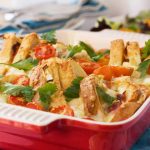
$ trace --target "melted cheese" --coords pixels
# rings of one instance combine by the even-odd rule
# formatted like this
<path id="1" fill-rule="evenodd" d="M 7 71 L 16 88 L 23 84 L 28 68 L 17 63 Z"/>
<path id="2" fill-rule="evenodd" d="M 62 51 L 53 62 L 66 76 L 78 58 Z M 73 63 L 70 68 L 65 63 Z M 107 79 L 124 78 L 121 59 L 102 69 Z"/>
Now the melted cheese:
<path id="1" fill-rule="evenodd" d="M 0 94 L 0 103 L 6 103 L 7 102 L 7 98 L 8 96 L 4 94 Z"/>
<path id="2" fill-rule="evenodd" d="M 84 106 L 83 102 L 81 98 L 77 98 L 72 100 L 69 102 L 70 107 L 73 109 L 74 113 L 75 116 L 81 118 L 83 118 L 85 116 L 84 113 Z"/>

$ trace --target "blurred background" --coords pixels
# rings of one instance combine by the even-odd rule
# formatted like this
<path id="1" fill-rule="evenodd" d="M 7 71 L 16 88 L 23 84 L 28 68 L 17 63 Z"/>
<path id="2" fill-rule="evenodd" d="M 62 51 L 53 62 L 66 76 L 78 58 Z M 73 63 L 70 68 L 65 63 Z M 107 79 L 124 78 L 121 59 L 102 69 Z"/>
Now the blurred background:
<path id="1" fill-rule="evenodd" d="M 55 29 L 70 29 L 89 30 L 95 26 L 97 21 L 100 16 L 104 16 L 110 18 L 116 18 L 120 17 L 127 15 L 131 16 L 135 16 L 139 14 L 139 12 L 143 10 L 146 11 L 150 10 L 150 0 L 29 0 L 31 1 L 23 0 L 0 0 L 0 33 L 11 32 L 25 33 L 34 31 L 39 33 L 44 32 Z M 119 19 L 120 22 L 123 22 L 123 19 Z"/>

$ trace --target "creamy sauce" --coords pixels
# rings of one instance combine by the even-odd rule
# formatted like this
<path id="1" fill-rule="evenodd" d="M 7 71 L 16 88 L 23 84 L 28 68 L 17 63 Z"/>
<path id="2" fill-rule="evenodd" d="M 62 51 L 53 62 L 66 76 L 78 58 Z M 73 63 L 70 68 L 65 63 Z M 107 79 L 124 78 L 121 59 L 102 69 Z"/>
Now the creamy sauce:
<path id="1" fill-rule="evenodd" d="M 7 98 L 8 96 L 4 94 L 0 94 L 0 103 L 7 103 Z"/>
<path id="2" fill-rule="evenodd" d="M 73 110 L 76 117 L 83 118 L 85 116 L 84 111 L 84 106 L 83 102 L 81 98 L 78 98 L 71 100 L 69 103 L 70 106 Z"/>

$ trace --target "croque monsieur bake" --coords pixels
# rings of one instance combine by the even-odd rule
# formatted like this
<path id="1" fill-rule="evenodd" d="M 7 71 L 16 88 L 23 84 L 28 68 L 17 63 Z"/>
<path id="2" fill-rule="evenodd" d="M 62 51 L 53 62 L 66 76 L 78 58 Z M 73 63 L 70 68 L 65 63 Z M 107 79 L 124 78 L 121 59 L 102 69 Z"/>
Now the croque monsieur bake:
<path id="1" fill-rule="evenodd" d="M 0 52 L 0 102 L 4 102 L 12 104 L 49 112 L 77 117 L 87 119 L 106 122 L 114 122 L 126 119 L 133 115 L 150 95 L 150 77 L 149 75 L 150 71 L 149 67 L 150 63 L 150 40 L 146 42 L 144 48 L 140 48 L 138 42 L 133 42 L 124 43 L 124 41 L 120 39 L 115 40 L 111 42 L 111 48 L 106 49 L 94 50 L 91 46 L 86 43 L 81 41 L 78 45 L 66 45 L 58 41 L 55 37 L 55 34 L 53 31 L 45 33 L 40 37 L 35 33 L 31 33 L 23 37 L 18 37 L 14 34 L 6 34 L 3 36 L 4 40 L 4 44 L 2 49 Z"/>

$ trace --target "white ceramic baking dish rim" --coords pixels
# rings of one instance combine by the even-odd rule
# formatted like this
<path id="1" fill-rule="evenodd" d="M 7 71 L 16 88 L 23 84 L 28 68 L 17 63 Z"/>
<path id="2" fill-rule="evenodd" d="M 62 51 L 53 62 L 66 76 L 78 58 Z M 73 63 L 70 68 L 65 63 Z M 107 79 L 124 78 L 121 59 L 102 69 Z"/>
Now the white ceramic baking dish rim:
<path id="1" fill-rule="evenodd" d="M 78 121 L 90 124 L 97 125 L 110 126 L 123 125 L 128 123 L 132 121 L 138 117 L 144 110 L 149 105 L 150 101 L 150 96 L 135 113 L 129 118 L 125 120 L 118 122 L 101 122 L 84 119 L 64 115 L 54 114 L 53 113 L 36 110 L 23 107 L 9 104 L 4 103 L 0 103 L 0 119 L 4 119 L 13 121 L 18 122 L 29 124 L 42 127 L 42 126 L 46 126 L 57 120 L 66 119 L 71 120 Z"/>

